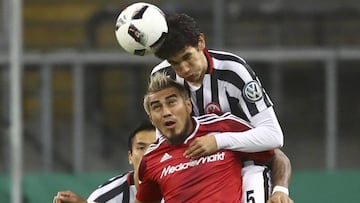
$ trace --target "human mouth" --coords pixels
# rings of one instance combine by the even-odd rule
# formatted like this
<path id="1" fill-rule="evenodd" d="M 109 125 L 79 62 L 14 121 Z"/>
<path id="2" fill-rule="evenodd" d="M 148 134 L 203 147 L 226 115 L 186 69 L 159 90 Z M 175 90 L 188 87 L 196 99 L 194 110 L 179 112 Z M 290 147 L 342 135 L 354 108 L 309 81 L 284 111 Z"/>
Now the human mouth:
<path id="1" fill-rule="evenodd" d="M 176 123 L 175 121 L 166 121 L 165 123 L 165 127 L 168 128 L 174 128 Z"/>
<path id="2" fill-rule="evenodd" d="M 194 81 L 196 77 L 196 76 L 192 74 L 193 75 L 187 75 L 189 76 L 185 77 L 187 81 Z"/>

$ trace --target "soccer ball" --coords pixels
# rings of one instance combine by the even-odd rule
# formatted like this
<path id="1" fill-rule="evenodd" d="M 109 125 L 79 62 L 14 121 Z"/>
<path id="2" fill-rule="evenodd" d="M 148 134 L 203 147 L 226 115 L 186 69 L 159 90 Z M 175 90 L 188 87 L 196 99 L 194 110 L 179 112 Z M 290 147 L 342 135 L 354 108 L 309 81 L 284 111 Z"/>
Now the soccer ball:
<path id="1" fill-rule="evenodd" d="M 168 28 L 164 13 L 160 9 L 154 5 L 147 3 L 140 2 L 132 4 L 124 9 L 119 15 L 116 22 L 116 26 L 115 33 L 117 40 L 121 47 L 129 53 L 142 56 L 154 53 L 161 45 L 165 39 L 166 35 L 168 31 Z"/>

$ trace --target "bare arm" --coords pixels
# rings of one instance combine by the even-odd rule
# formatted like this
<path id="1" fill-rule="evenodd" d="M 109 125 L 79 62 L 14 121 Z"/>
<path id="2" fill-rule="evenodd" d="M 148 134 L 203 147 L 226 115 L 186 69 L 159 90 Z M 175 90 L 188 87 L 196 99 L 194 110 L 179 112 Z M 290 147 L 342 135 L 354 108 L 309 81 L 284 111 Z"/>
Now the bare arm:
<path id="1" fill-rule="evenodd" d="M 276 149 L 274 157 L 270 164 L 272 175 L 272 180 L 273 186 L 281 186 L 287 188 L 289 188 L 291 177 L 292 171 L 291 164 L 289 159 L 280 149 Z M 279 191 L 275 192 L 274 191 L 272 195 L 270 198 L 267 202 L 268 203 L 293 203 L 293 200 L 286 193 Z"/>
<path id="2" fill-rule="evenodd" d="M 273 180 L 273 184 L 274 186 L 276 185 L 283 186 L 288 188 L 290 184 L 291 177 L 292 171 L 291 164 L 289 158 L 279 149 L 275 149 L 275 154 L 273 159 L 271 162 L 272 176 Z"/>
<path id="3" fill-rule="evenodd" d="M 53 203 L 87 203 L 87 201 L 75 193 L 71 191 L 62 191 L 57 193 L 57 196 L 54 197 Z"/>

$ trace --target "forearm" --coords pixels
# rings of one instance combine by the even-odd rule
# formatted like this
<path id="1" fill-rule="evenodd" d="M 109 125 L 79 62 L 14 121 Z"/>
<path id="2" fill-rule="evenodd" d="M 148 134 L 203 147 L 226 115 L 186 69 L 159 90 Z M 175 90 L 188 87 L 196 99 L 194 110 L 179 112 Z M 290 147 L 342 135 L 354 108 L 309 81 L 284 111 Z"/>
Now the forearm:
<path id="1" fill-rule="evenodd" d="M 288 188 L 290 184 L 292 171 L 290 159 L 279 149 L 277 149 L 276 148 L 274 157 L 271 163 L 272 180 L 273 186 L 282 186 Z"/>
<path id="2" fill-rule="evenodd" d="M 270 150 L 276 148 L 278 148 L 282 146 L 281 142 L 277 139 L 276 135 L 272 135 L 268 133 L 267 129 L 263 129 L 257 128 L 258 129 L 247 130 L 249 131 L 235 133 L 233 132 L 221 133 L 214 135 L 216 139 L 218 149 L 225 149 L 237 151 L 248 152 L 258 152 Z"/>

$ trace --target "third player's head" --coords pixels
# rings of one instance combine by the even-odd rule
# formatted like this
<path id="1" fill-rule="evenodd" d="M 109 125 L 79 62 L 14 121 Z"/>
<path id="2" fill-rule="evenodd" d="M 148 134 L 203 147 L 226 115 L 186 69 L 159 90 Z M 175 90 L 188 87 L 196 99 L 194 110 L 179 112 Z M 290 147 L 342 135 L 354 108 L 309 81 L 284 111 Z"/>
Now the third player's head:
<path id="1" fill-rule="evenodd" d="M 153 124 L 167 139 L 172 144 L 179 144 L 183 142 L 192 131 L 192 118 L 191 120 L 192 105 L 189 96 L 188 90 L 182 85 L 169 78 L 163 73 L 157 73 L 150 77 L 150 81 L 147 92 L 144 97 L 144 107 L 149 117 Z"/>
<path id="2" fill-rule="evenodd" d="M 203 51 L 205 48 L 205 36 L 201 32 L 195 20 L 191 17 L 185 14 L 171 13 L 166 16 L 168 27 L 168 33 L 164 42 L 155 54 L 159 58 L 166 60 L 171 64 L 177 74 L 182 77 L 189 82 L 194 84 L 201 83 L 205 72 L 207 71 L 208 65 L 205 55 Z"/>
<path id="3" fill-rule="evenodd" d="M 130 165 L 132 165 L 135 173 L 134 176 L 135 185 L 138 189 L 138 176 L 137 174 L 139 165 L 141 160 L 143 156 L 150 144 L 154 143 L 156 141 L 156 137 L 155 128 L 149 121 L 143 121 L 133 130 L 128 138 L 128 157 Z"/>
<path id="4" fill-rule="evenodd" d="M 155 131 L 155 127 L 148 121 L 143 121 L 133 130 L 128 138 L 128 154 L 129 162 L 134 168 L 136 171 L 138 167 L 141 159 L 150 144 L 154 143 L 156 139 Z"/>

